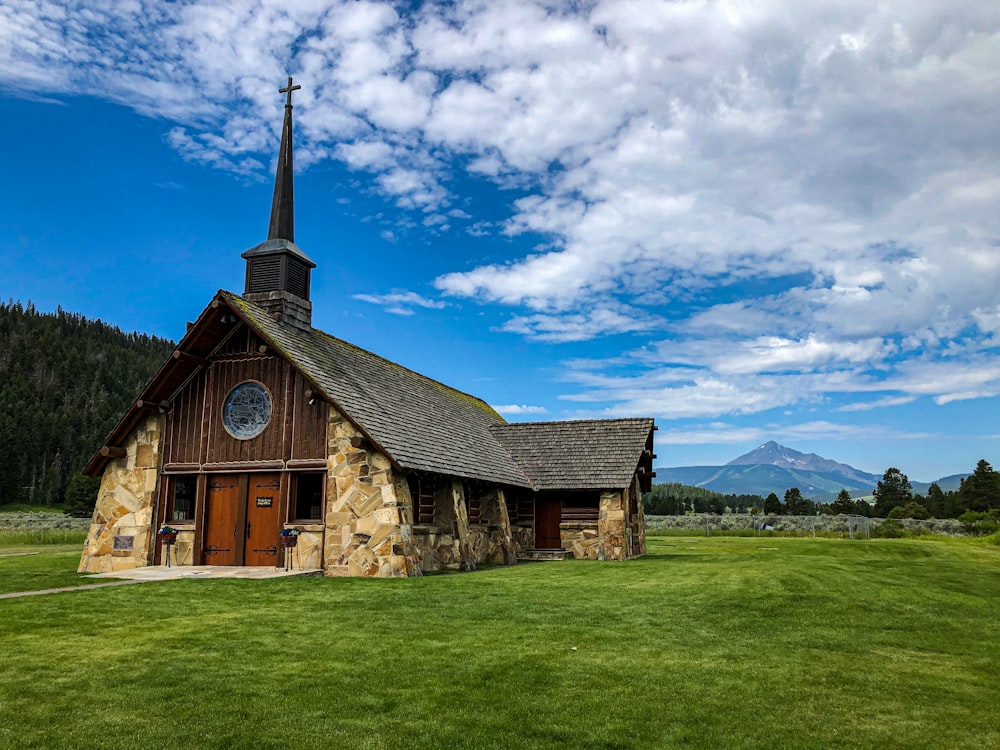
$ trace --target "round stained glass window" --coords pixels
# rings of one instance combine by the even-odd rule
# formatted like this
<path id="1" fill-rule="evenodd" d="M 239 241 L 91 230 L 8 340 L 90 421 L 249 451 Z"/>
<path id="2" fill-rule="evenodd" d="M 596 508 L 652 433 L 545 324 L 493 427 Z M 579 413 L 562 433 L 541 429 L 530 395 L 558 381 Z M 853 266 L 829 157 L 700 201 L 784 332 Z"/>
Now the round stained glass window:
<path id="1" fill-rule="evenodd" d="M 263 431 L 270 421 L 272 410 L 271 396 L 264 386 L 256 382 L 248 381 L 238 385 L 230 391 L 223 404 L 222 421 L 227 432 L 235 438 L 243 440 L 255 437 Z"/>

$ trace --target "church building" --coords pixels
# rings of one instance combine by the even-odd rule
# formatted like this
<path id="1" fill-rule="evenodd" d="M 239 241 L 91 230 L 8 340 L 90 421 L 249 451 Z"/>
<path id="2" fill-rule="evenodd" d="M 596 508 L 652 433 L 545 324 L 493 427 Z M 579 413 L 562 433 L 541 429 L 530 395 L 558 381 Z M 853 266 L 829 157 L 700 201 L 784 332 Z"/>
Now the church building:
<path id="1" fill-rule="evenodd" d="M 294 243 L 292 139 L 292 82 L 289 78 L 269 229 L 266 241 L 242 253 L 247 268 L 243 295 L 219 290 L 87 465 L 84 473 L 102 480 L 79 571 L 99 573 L 164 563 L 163 528 L 177 530 L 171 561 L 176 565 L 287 566 L 333 575 L 403 577 L 441 569 L 472 570 L 479 564 L 513 564 L 519 559 L 571 556 L 585 559 L 628 560 L 646 552 L 641 494 L 651 487 L 654 422 L 649 418 L 561 421 L 508 424 L 488 403 L 311 327 L 310 275 L 317 265 Z M 296 536 L 295 547 L 284 547 L 282 532 Z"/>

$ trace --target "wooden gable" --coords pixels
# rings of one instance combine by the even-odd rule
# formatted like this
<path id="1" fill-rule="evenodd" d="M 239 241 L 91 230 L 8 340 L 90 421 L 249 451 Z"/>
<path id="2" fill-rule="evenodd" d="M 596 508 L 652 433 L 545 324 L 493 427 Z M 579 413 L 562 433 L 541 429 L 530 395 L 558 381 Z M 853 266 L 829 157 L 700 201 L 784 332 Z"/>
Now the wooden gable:
<path id="1" fill-rule="evenodd" d="M 122 443 L 152 409 L 164 413 L 165 425 L 163 462 L 166 472 L 185 472 L 251 468 L 320 468 L 325 466 L 329 404 L 302 373 L 281 352 L 271 347 L 221 296 L 212 301 L 127 412 L 83 471 L 90 476 L 100 476 L 108 459 L 123 454 Z M 255 438 L 240 441 L 227 433 L 221 421 L 221 404 L 235 385 L 250 380 L 263 384 L 272 396 L 272 415 L 268 427 Z"/>
<path id="2" fill-rule="evenodd" d="M 164 443 L 164 468 L 165 472 L 226 470 L 234 468 L 288 468 L 325 465 L 326 447 L 327 403 L 313 396 L 309 385 L 301 374 L 284 358 L 275 353 L 257 334 L 244 324 L 239 324 L 208 358 L 206 364 L 171 399 L 171 410 L 167 413 Z M 222 403 L 233 388 L 248 380 L 263 385 L 271 395 L 272 411 L 270 423 L 259 436 L 244 440 L 234 438 L 224 428 L 221 417 Z"/>

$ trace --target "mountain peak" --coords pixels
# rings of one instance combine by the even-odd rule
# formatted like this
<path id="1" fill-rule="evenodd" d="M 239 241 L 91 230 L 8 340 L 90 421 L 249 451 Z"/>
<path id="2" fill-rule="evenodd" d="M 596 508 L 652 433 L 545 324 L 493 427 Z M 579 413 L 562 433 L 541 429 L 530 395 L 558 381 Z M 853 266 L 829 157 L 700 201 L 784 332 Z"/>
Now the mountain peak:
<path id="1" fill-rule="evenodd" d="M 793 470 L 815 472 L 836 472 L 867 481 L 871 476 L 848 465 L 824 458 L 814 453 L 806 454 L 771 440 L 766 442 L 755 449 L 728 462 L 726 466 L 761 465 L 771 465 Z"/>

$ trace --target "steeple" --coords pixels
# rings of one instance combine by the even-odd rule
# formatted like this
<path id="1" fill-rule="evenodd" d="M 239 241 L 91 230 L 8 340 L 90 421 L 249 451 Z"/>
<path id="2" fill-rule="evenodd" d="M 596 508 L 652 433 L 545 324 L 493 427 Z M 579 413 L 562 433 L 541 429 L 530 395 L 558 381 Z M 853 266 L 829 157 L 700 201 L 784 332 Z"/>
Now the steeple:
<path id="1" fill-rule="evenodd" d="M 306 331 L 311 330 L 311 304 L 309 300 L 310 272 L 317 265 L 294 244 L 292 91 L 302 89 L 289 76 L 287 86 L 278 90 L 287 95 L 267 240 L 240 255 L 247 261 L 244 297 L 268 309 L 276 320 L 291 327 Z"/>
<path id="2" fill-rule="evenodd" d="M 279 89 L 279 93 L 287 93 L 284 117 L 271 210 L 268 239 L 284 239 L 294 242 L 293 170 L 292 92 L 301 89 L 301 85 L 293 85 L 292 77 L 289 77 L 287 87 Z"/>

